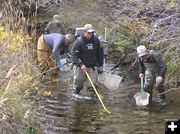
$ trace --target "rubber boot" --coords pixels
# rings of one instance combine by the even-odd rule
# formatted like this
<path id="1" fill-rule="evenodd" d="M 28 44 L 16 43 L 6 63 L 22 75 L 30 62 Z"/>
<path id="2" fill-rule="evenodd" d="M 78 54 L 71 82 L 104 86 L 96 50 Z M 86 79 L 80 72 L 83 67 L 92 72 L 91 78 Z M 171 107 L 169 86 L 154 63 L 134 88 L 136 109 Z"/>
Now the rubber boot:
<path id="1" fill-rule="evenodd" d="M 164 92 L 164 87 L 163 83 L 159 83 L 161 84 L 156 85 L 156 89 L 158 92 L 159 93 L 158 98 L 158 102 L 162 105 L 166 105 L 167 103 L 165 95 L 163 92 Z"/>
<path id="2" fill-rule="evenodd" d="M 87 87 L 87 92 L 90 92 L 91 94 L 95 94 L 95 92 L 93 88 L 94 87 Z M 94 85 L 97 90 L 98 87 L 95 83 Z"/>
<path id="3" fill-rule="evenodd" d="M 93 87 L 88 87 L 87 90 L 87 92 L 91 92 L 89 93 L 94 94 L 95 93 Z"/>
<path id="4" fill-rule="evenodd" d="M 149 99 L 149 104 L 152 103 L 152 89 L 149 87 L 147 87 L 143 90 L 146 92 L 150 94 Z"/>
<path id="5" fill-rule="evenodd" d="M 78 87 L 77 88 L 73 88 L 73 93 L 78 94 L 80 94 L 80 91 L 83 89 Z"/>
<path id="6" fill-rule="evenodd" d="M 165 94 L 162 94 L 158 95 L 158 102 L 162 105 L 166 105 L 167 103 L 165 96 Z"/>

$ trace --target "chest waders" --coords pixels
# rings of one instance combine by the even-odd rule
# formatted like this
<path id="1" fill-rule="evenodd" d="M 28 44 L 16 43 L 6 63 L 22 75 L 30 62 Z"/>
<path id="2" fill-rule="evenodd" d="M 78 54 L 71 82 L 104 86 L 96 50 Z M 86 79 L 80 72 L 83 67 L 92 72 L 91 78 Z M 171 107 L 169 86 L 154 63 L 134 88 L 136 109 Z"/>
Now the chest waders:
<path id="1" fill-rule="evenodd" d="M 152 92 L 153 86 L 156 81 L 156 78 L 159 74 L 160 70 L 157 64 L 158 63 L 144 63 L 146 69 L 145 74 L 145 85 L 144 90 L 149 93 L 150 93 L 150 102 L 152 99 Z M 155 85 L 155 87 L 159 95 L 158 97 L 158 101 L 160 102 L 164 100 L 165 100 L 165 94 L 161 94 L 163 92 L 164 92 L 164 75 L 163 77 L 163 81 L 157 85 Z"/>

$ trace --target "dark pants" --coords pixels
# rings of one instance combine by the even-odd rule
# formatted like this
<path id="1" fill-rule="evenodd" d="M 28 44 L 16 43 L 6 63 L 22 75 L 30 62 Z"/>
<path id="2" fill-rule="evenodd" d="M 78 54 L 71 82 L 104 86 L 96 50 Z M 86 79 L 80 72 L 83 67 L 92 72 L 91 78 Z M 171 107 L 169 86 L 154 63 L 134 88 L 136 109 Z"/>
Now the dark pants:
<path id="1" fill-rule="evenodd" d="M 144 90 L 149 93 L 150 93 L 150 100 L 152 100 L 152 91 L 154 84 L 156 81 L 157 74 L 149 71 L 146 71 L 145 74 L 145 85 Z M 155 87 L 159 95 L 159 99 L 160 99 L 164 100 L 165 98 L 165 94 L 161 94 L 164 92 L 164 83 L 165 77 L 163 77 L 163 81 L 157 85 L 155 85 Z"/>
<path id="2" fill-rule="evenodd" d="M 79 91 L 83 89 L 85 81 L 86 83 L 87 81 L 87 87 L 92 88 L 92 86 L 87 78 L 86 74 L 83 72 L 82 71 L 80 68 L 81 67 L 73 66 L 73 72 L 74 76 L 73 89 L 76 90 L 77 93 L 81 92 Z M 97 76 L 98 74 L 97 69 L 95 66 L 94 69 L 90 68 L 88 68 L 88 73 L 94 85 L 97 85 Z"/>

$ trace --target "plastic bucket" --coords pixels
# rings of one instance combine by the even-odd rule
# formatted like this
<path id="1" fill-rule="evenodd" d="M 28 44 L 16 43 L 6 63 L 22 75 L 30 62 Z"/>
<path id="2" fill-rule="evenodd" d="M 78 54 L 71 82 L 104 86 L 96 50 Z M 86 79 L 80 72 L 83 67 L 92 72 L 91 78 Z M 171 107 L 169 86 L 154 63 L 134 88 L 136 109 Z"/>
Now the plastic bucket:
<path id="1" fill-rule="evenodd" d="M 134 97 L 136 101 L 136 105 L 141 106 L 145 106 L 149 104 L 149 98 L 150 94 L 146 92 L 138 92 L 140 93 L 136 93 L 134 96 Z"/>
<path id="2" fill-rule="evenodd" d="M 105 84 L 106 88 L 111 89 L 113 90 L 118 88 L 121 81 L 122 81 L 122 77 L 121 77 L 118 75 L 109 73 L 105 73 L 104 86 Z"/>

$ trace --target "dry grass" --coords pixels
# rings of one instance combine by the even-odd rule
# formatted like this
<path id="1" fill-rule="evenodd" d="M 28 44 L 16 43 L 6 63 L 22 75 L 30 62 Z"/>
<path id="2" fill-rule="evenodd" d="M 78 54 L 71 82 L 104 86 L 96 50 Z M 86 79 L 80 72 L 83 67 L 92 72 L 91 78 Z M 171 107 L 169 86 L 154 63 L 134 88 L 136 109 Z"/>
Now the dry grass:
<path id="1" fill-rule="evenodd" d="M 26 131 L 24 129 L 28 123 L 27 116 L 27 112 L 30 108 L 29 100 L 25 100 L 23 96 L 27 93 L 27 90 L 34 89 L 38 83 L 36 84 L 32 79 L 32 68 L 35 55 L 36 51 L 36 47 L 33 42 L 32 37 L 34 39 L 35 34 L 29 35 L 27 31 L 27 26 L 29 18 L 24 18 L 22 12 L 17 8 L 12 5 L 10 1 L 4 4 L 4 10 L 3 14 L 2 19 L 4 23 L 0 27 L 0 70 L 0 95 L 0 133 L 17 134 L 22 134 Z M 35 33 L 35 28 L 34 31 Z"/>

